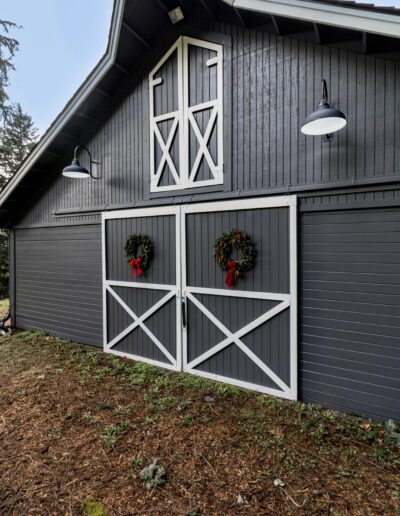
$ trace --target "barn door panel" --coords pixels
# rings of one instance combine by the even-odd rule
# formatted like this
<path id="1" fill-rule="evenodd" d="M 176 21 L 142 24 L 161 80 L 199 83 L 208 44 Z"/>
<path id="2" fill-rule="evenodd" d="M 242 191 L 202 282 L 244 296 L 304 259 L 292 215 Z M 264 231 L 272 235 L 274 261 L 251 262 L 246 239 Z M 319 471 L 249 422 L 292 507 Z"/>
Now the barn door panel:
<path id="1" fill-rule="evenodd" d="M 187 325 L 183 335 L 183 368 L 188 372 L 292 399 L 297 398 L 296 295 L 296 217 L 295 197 L 207 204 L 184 207 L 182 237 L 185 250 L 183 258 L 183 288 L 187 309 Z M 233 289 L 228 289 L 225 284 L 226 275 L 214 261 L 212 249 L 217 236 L 236 227 L 249 234 L 255 243 L 257 250 L 256 267 L 237 281 Z"/>
<path id="2" fill-rule="evenodd" d="M 110 353 L 126 356 L 172 369 L 180 369 L 181 365 L 180 310 L 178 310 L 180 286 L 180 255 L 177 251 L 180 237 L 179 228 L 179 208 L 156 208 L 143 210 L 134 210 L 103 215 L 103 262 L 104 306 L 104 349 Z M 147 235 L 153 243 L 154 255 L 149 269 L 141 276 L 134 276 L 127 262 L 124 249 L 127 238 L 133 234 Z"/>

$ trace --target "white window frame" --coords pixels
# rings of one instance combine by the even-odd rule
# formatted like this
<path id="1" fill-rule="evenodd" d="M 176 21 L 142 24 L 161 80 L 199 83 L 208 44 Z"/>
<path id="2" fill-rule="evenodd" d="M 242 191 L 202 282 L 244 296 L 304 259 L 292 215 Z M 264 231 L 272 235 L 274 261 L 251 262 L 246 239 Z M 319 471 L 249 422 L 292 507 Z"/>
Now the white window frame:
<path id="1" fill-rule="evenodd" d="M 150 192 L 159 192 L 224 184 L 223 183 L 223 45 L 186 36 L 180 36 L 149 74 L 150 128 Z M 217 66 L 217 99 L 195 105 L 189 107 L 189 44 L 217 52 L 215 57 L 210 59 L 204 64 L 209 67 Z M 175 51 L 177 51 L 177 65 L 178 110 L 160 115 L 154 116 L 154 88 L 162 82 L 161 78 L 156 76 L 159 70 Z M 191 127 L 199 142 L 199 150 L 191 170 L 189 170 L 189 140 Z M 212 108 L 207 126 L 203 134 L 199 129 L 193 113 Z M 217 127 L 217 158 L 215 164 L 208 150 L 207 145 L 215 123 Z M 202 158 L 207 161 L 213 178 L 208 180 L 196 181 L 195 180 Z M 177 171 L 169 152 L 177 130 L 179 131 L 179 163 Z M 176 183 L 172 185 L 158 186 L 166 161 Z M 174 120 L 166 141 L 162 138 L 158 126 L 159 121 Z M 157 140 L 164 154 L 156 167 L 155 158 L 155 150 Z"/>

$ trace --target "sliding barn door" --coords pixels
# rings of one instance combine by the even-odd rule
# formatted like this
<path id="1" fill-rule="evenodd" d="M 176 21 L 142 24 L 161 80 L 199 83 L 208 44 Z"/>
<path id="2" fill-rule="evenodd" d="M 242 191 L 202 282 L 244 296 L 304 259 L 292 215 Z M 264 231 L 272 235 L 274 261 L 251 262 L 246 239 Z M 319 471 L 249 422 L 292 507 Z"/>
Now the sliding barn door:
<path id="1" fill-rule="evenodd" d="M 168 207 L 108 213 L 103 215 L 103 281 L 104 303 L 104 348 L 107 352 L 132 358 L 171 369 L 181 369 L 181 325 L 180 320 L 181 312 L 177 308 L 179 302 L 180 278 L 179 208 Z M 153 245 L 154 255 L 149 268 L 142 276 L 134 276 L 125 256 L 125 243 L 129 236 L 138 234 L 149 236 Z"/>
<path id="2" fill-rule="evenodd" d="M 295 197 L 276 198 L 192 205 L 183 207 L 182 226 L 182 240 L 183 254 L 182 287 L 186 305 L 186 325 L 183 335 L 183 368 L 187 372 L 295 400 L 297 395 L 296 254 L 296 214 Z M 213 256 L 214 242 L 221 234 L 235 228 L 246 232 L 254 242 L 258 252 L 254 269 L 236 280 L 234 287 L 230 289 L 225 284 L 226 272 L 222 271 Z M 238 254 L 234 251 L 232 258 L 237 260 Z"/>
<path id="3" fill-rule="evenodd" d="M 177 370 L 183 370 L 197 375 L 291 399 L 297 399 L 297 330 L 296 297 L 297 266 L 296 255 L 296 198 L 291 196 L 121 211 L 103 214 L 104 351 Z M 215 261 L 213 254 L 214 244 L 218 236 L 235 228 L 247 233 L 255 244 L 257 255 L 254 268 L 236 280 L 232 289 L 225 285 L 226 274 Z M 128 236 L 137 234 L 147 235 L 154 245 L 154 258 L 143 276 L 134 276 L 125 256 L 124 247 Z M 232 260 L 239 259 L 238 250 L 233 250 Z"/>

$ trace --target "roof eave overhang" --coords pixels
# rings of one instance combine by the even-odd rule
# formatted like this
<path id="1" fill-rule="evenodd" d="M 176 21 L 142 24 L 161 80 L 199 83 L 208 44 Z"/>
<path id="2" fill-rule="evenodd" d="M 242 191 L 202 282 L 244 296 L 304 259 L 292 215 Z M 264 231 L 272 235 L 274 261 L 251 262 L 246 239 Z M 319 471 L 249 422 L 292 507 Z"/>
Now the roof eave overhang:
<path id="1" fill-rule="evenodd" d="M 233 7 L 257 12 L 266 13 L 277 16 L 287 17 L 310 22 L 340 27 L 346 29 L 356 30 L 376 34 L 393 37 L 400 38 L 400 20 L 399 16 L 376 12 L 367 11 L 360 8 L 354 8 L 344 7 L 301 0 L 222 0 L 227 4 Z"/>
<path id="2" fill-rule="evenodd" d="M 28 156 L 16 173 L 7 184 L 0 194 L 0 206 L 5 202 L 10 195 L 29 172 L 34 164 L 48 147 L 57 135 L 74 114 L 100 81 L 105 75 L 114 63 L 118 47 L 118 43 L 123 17 L 125 0 L 115 0 L 108 43 L 105 54 L 67 105 L 57 117 L 49 129 L 44 135 L 38 144 Z"/>

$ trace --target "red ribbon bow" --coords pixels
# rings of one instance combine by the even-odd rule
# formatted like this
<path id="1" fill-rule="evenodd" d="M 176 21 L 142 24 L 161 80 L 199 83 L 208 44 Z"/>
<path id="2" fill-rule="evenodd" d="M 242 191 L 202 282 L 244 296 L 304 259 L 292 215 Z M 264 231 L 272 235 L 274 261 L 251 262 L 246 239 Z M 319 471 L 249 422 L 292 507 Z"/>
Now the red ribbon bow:
<path id="1" fill-rule="evenodd" d="M 138 275 L 139 276 L 143 275 L 143 271 L 141 268 L 141 257 L 140 257 L 136 259 L 132 259 L 130 262 L 130 265 L 132 269 L 134 276 Z"/>
<path id="2" fill-rule="evenodd" d="M 227 265 L 230 267 L 230 268 L 226 277 L 225 284 L 230 288 L 232 288 L 234 284 L 236 269 L 237 262 L 233 260 L 230 260 Z"/>

